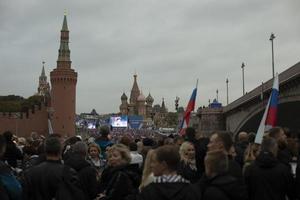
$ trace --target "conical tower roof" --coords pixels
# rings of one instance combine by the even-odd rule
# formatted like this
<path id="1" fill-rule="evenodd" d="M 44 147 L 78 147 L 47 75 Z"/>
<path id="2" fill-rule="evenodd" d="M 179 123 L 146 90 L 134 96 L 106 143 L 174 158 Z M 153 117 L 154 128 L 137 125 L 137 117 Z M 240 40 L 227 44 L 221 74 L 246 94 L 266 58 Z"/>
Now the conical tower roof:
<path id="1" fill-rule="evenodd" d="M 161 112 L 166 112 L 166 110 L 164 98 L 162 98 Z"/>
<path id="2" fill-rule="evenodd" d="M 67 22 L 67 17 L 65 12 L 64 16 L 62 28 L 61 30 L 60 45 L 58 59 L 57 61 L 58 67 L 71 68 L 70 52 L 69 45 L 69 32 Z"/>
<path id="3" fill-rule="evenodd" d="M 39 78 L 39 83 L 42 84 L 40 83 L 45 83 L 47 80 L 47 76 L 46 78 L 44 66 L 45 62 L 43 60 L 42 65 L 43 63 L 42 70 L 41 74 Z"/>
<path id="4" fill-rule="evenodd" d="M 130 96 L 130 103 L 135 103 L 137 99 L 140 94 L 140 92 L 137 82 L 137 76 L 138 75 L 134 74 L 134 81 Z"/>
<path id="5" fill-rule="evenodd" d="M 47 75 L 45 75 L 44 62 L 43 63 L 42 72 L 41 73 L 41 77 L 45 77 Z"/>
<path id="6" fill-rule="evenodd" d="M 62 27 L 62 31 L 69 31 L 68 28 L 66 15 L 66 11 L 64 14 L 64 18 Z"/>

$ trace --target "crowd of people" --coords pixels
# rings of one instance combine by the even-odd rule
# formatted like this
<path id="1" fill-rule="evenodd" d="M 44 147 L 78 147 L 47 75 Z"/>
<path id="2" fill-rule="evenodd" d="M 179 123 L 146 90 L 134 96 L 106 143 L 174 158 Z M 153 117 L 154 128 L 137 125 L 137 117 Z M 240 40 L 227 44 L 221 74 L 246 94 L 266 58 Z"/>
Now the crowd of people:
<path id="1" fill-rule="evenodd" d="M 172 200 L 194 199 L 201 200 L 273 200 L 300 199 L 300 166 L 298 157 L 299 147 L 297 134 L 292 134 L 287 130 L 279 127 L 275 127 L 266 132 L 261 144 L 254 144 L 255 134 L 243 132 L 234 137 L 230 132 L 213 132 L 209 137 L 205 137 L 191 128 L 187 128 L 184 136 L 176 135 L 164 136 L 157 134 L 150 130 L 138 131 L 116 131 L 112 132 L 106 127 L 101 127 L 99 136 L 84 138 L 77 136 L 65 139 L 58 134 L 53 134 L 46 137 L 34 134 L 29 138 L 16 138 L 12 133 L 7 131 L 0 135 L 0 199 L 27 200 L 77 200 L 151 200 L 155 199 Z"/>

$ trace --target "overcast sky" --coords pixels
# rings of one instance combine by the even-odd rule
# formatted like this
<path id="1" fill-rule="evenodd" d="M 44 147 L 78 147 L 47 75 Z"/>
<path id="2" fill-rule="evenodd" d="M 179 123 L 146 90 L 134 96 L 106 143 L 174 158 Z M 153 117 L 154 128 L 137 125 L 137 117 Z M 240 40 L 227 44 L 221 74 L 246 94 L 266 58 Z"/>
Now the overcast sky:
<path id="1" fill-rule="evenodd" d="M 68 13 L 67 19 L 70 32 L 70 44 L 72 67 L 78 72 L 76 113 L 89 112 L 94 108 L 100 113 L 119 112 L 120 98 L 124 90 L 129 97 L 133 82 L 133 75 L 136 70 L 138 77 L 138 85 L 146 97 L 150 91 L 155 100 L 154 104 L 160 103 L 164 96 L 168 110 L 174 111 L 174 101 L 176 96 L 180 97 L 179 105 L 185 107 L 198 78 L 199 82 L 196 106 L 208 105 L 208 99 L 216 98 L 216 90 L 219 89 L 219 100 L 226 105 L 226 78 L 229 78 L 229 100 L 233 101 L 242 95 L 242 77 L 241 64 L 245 61 L 245 87 L 247 92 L 272 77 L 271 58 L 271 43 L 269 39 L 271 32 L 275 33 L 274 47 L 275 55 L 275 71 L 280 73 L 300 61 L 300 0 L 133 0 L 0 0 L 0 95 L 16 94 L 26 97 L 33 95 L 37 90 L 38 80 L 42 67 L 42 61 L 46 61 L 45 68 L 49 80 L 49 73 L 55 67 L 58 54 L 60 32 L 63 20 L 64 8 Z"/>

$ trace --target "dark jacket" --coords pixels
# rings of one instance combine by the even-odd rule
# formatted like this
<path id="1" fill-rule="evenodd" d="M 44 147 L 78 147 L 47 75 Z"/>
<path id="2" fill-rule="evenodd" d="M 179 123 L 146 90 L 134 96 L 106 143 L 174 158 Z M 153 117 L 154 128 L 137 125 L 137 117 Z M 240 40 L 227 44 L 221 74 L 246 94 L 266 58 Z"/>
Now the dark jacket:
<path id="1" fill-rule="evenodd" d="M 14 142 L 10 141 L 9 141 L 6 146 L 6 150 L 4 155 L 3 158 L 8 164 L 14 168 L 18 167 L 17 166 L 17 160 L 22 160 L 23 158 L 23 156 L 20 149 L 18 148 Z"/>
<path id="2" fill-rule="evenodd" d="M 184 178 L 188 180 L 192 183 L 194 183 L 198 181 L 201 177 L 201 173 L 196 169 L 192 169 L 189 164 L 188 164 L 183 161 L 181 161 L 180 164 L 178 171 L 178 175 L 179 174 Z"/>
<path id="3" fill-rule="evenodd" d="M 9 166 L 4 163 L 5 162 L 0 161 L 0 199 L 3 200 L 9 199 L 13 200 L 17 200 L 22 198 L 22 189 L 21 185 L 14 175 L 13 174 L 13 173 Z"/>
<path id="4" fill-rule="evenodd" d="M 241 142 L 238 142 L 235 146 L 236 155 L 235 159 L 240 166 L 242 168 L 244 164 L 244 157 L 245 151 L 247 148 L 249 143 L 245 141 Z"/>
<path id="5" fill-rule="evenodd" d="M 198 199 L 207 200 L 246 200 L 248 199 L 248 195 L 247 190 L 245 185 L 241 183 L 238 179 L 230 175 L 226 174 L 222 174 L 209 178 L 208 177 L 204 175 L 199 182 L 194 185 L 198 191 Z"/>
<path id="6" fill-rule="evenodd" d="M 120 200 L 133 198 L 138 192 L 138 188 L 140 184 L 140 175 L 133 170 L 130 165 L 125 165 L 127 166 L 109 167 L 107 168 L 103 171 L 100 182 L 100 192 L 105 194 L 105 197 L 100 199 L 110 200 L 114 200 L 116 199 Z"/>
<path id="7" fill-rule="evenodd" d="M 236 178 L 241 182 L 245 182 L 243 180 L 243 176 L 241 166 L 230 156 L 228 156 L 228 174 Z"/>
<path id="8" fill-rule="evenodd" d="M 31 168 L 24 173 L 23 188 L 23 194 L 24 200 L 52 200 L 54 197 L 56 200 L 65 199 L 63 200 L 71 199 L 75 199 L 74 197 L 78 197 L 77 199 L 83 199 L 85 198 L 79 195 L 80 191 L 78 178 L 76 172 L 71 168 L 61 164 L 61 161 L 48 161 L 48 160 L 40 164 Z M 68 197 L 65 195 L 68 194 Z"/>
<path id="9" fill-rule="evenodd" d="M 69 166 L 77 171 L 79 179 L 80 184 L 83 191 L 87 196 L 87 199 L 93 199 L 97 196 L 98 190 L 97 172 L 95 168 L 91 166 L 91 164 L 79 155 L 75 154 L 73 154 L 68 158 L 70 159 L 66 160 L 64 164 Z"/>
<path id="10" fill-rule="evenodd" d="M 296 192 L 298 193 L 296 194 L 298 199 L 300 199 L 300 189 L 299 191 L 300 185 L 300 156 L 298 156 L 296 171 L 296 185 L 295 187 L 297 188 Z"/>
<path id="11" fill-rule="evenodd" d="M 277 158 L 281 163 L 285 165 L 291 169 L 290 163 L 292 160 L 293 155 L 292 155 L 291 151 L 287 148 L 282 148 L 284 149 L 279 149 L 277 154 Z"/>
<path id="12" fill-rule="evenodd" d="M 248 187 L 249 196 L 251 200 L 258 200 L 262 199 L 267 200 L 285 200 L 286 194 L 290 199 L 294 199 L 295 195 L 294 194 L 294 182 L 292 174 L 289 168 L 280 162 L 274 157 L 272 153 L 264 151 L 265 152 L 261 152 L 254 162 L 245 170 L 245 181 Z"/>
<path id="13" fill-rule="evenodd" d="M 194 200 L 196 196 L 193 196 L 192 192 L 191 191 L 190 184 L 186 182 L 163 182 L 157 183 L 159 182 L 153 182 L 144 188 L 138 197 L 138 200 Z"/>

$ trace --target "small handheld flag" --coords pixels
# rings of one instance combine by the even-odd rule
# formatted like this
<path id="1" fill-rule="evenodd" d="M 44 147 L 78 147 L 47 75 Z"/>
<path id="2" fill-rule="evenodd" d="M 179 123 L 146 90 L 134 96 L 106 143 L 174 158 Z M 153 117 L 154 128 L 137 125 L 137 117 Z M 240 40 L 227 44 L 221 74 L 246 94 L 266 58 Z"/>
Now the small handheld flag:
<path id="1" fill-rule="evenodd" d="M 194 110 L 195 106 L 196 98 L 197 94 L 198 78 L 197 81 L 196 87 L 193 91 L 189 101 L 185 112 L 183 118 L 179 131 L 180 136 L 185 134 L 185 129 L 188 127 L 190 119 L 191 112 Z"/>
<path id="2" fill-rule="evenodd" d="M 274 80 L 271 94 L 269 98 L 268 103 L 265 110 L 264 114 L 259 126 L 255 139 L 255 143 L 257 144 L 261 144 L 263 137 L 265 131 L 267 131 L 275 126 L 276 126 L 277 120 L 277 110 L 278 104 L 279 88 L 279 84 L 278 75 L 277 73 L 274 79 Z"/>

